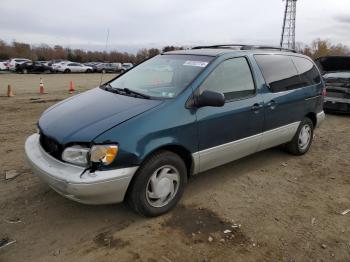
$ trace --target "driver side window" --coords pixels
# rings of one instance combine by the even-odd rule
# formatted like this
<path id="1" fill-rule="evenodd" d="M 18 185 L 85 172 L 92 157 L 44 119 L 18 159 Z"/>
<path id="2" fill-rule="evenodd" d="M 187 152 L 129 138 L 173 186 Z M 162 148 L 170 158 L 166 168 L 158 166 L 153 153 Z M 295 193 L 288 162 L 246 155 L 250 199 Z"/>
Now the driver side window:
<path id="1" fill-rule="evenodd" d="M 214 69 L 201 86 L 201 92 L 207 90 L 217 92 L 224 94 L 226 101 L 242 98 L 253 95 L 255 92 L 255 87 L 254 82 L 250 68 L 247 61 L 245 57 L 235 58 L 226 60 Z"/>

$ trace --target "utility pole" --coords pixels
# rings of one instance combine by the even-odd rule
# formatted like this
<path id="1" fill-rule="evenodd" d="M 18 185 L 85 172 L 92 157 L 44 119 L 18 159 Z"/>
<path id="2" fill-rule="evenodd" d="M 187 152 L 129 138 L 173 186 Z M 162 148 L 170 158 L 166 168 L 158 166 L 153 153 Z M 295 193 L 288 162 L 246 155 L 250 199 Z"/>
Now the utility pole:
<path id="1" fill-rule="evenodd" d="M 295 32 L 296 12 L 296 4 L 297 0 L 286 0 L 286 4 L 285 8 L 283 24 L 281 38 L 280 44 L 281 48 L 295 49 Z"/>

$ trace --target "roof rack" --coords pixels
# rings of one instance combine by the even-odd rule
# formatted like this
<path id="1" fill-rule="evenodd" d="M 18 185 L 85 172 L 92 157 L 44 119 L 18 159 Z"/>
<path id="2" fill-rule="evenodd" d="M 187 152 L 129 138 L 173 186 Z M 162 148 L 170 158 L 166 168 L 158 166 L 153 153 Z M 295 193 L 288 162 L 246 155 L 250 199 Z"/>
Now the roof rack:
<path id="1" fill-rule="evenodd" d="M 224 48 L 224 49 L 239 48 L 236 50 L 253 50 L 257 49 L 272 50 L 276 50 L 290 52 L 296 53 L 296 50 L 278 47 L 269 46 L 253 45 L 234 44 L 225 44 L 221 45 L 217 45 L 201 46 L 196 46 L 191 49 L 207 49 Z"/>

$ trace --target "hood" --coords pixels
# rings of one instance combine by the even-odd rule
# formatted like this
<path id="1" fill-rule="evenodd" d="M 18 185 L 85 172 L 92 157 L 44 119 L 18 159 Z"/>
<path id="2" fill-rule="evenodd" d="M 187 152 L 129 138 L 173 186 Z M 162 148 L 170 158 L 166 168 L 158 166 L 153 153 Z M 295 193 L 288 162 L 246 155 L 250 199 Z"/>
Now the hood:
<path id="1" fill-rule="evenodd" d="M 350 72 L 350 56 L 329 56 L 327 57 L 322 57 L 315 60 L 315 61 L 319 68 L 322 72 L 323 73 L 331 72 L 348 71 Z"/>
<path id="2" fill-rule="evenodd" d="M 103 90 L 100 88 L 96 88 L 63 101 L 51 107 L 45 111 L 39 120 L 39 128 L 45 135 L 54 139 L 61 144 L 65 144 L 73 142 L 90 142 L 96 137 L 102 133 L 115 126 L 162 103 L 162 100 L 155 100 L 143 99 L 120 95 Z"/>

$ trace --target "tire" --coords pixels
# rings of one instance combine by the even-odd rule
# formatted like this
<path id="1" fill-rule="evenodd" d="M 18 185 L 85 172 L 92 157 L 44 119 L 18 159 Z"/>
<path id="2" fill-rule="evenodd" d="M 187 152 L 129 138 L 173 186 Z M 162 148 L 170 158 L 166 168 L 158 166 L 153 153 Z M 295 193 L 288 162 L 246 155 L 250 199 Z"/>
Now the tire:
<path id="1" fill-rule="evenodd" d="M 105 74 L 106 72 L 106 70 L 104 68 L 102 71 L 102 74 Z"/>
<path id="2" fill-rule="evenodd" d="M 187 170 L 184 161 L 176 154 L 169 151 L 163 151 L 163 150 L 153 154 L 145 160 L 135 175 L 129 187 L 126 198 L 127 202 L 132 209 L 143 216 L 152 217 L 161 215 L 171 210 L 177 203 L 180 199 L 187 183 Z M 173 178 L 177 178 L 174 181 Z"/>
<path id="3" fill-rule="evenodd" d="M 28 70 L 26 69 L 22 69 L 22 73 L 25 74 L 29 73 L 28 72 Z"/>
<path id="4" fill-rule="evenodd" d="M 300 124 L 294 137 L 293 137 L 292 141 L 285 145 L 285 147 L 286 151 L 294 155 L 302 155 L 306 153 L 309 149 L 312 143 L 313 138 L 314 126 L 312 120 L 306 117 L 303 120 Z"/>
<path id="5" fill-rule="evenodd" d="M 89 68 L 88 70 L 87 68 L 86 73 L 91 73 L 92 72 Z"/>
<path id="6" fill-rule="evenodd" d="M 65 68 L 64 73 L 70 73 L 72 71 L 70 69 L 66 69 Z"/>

